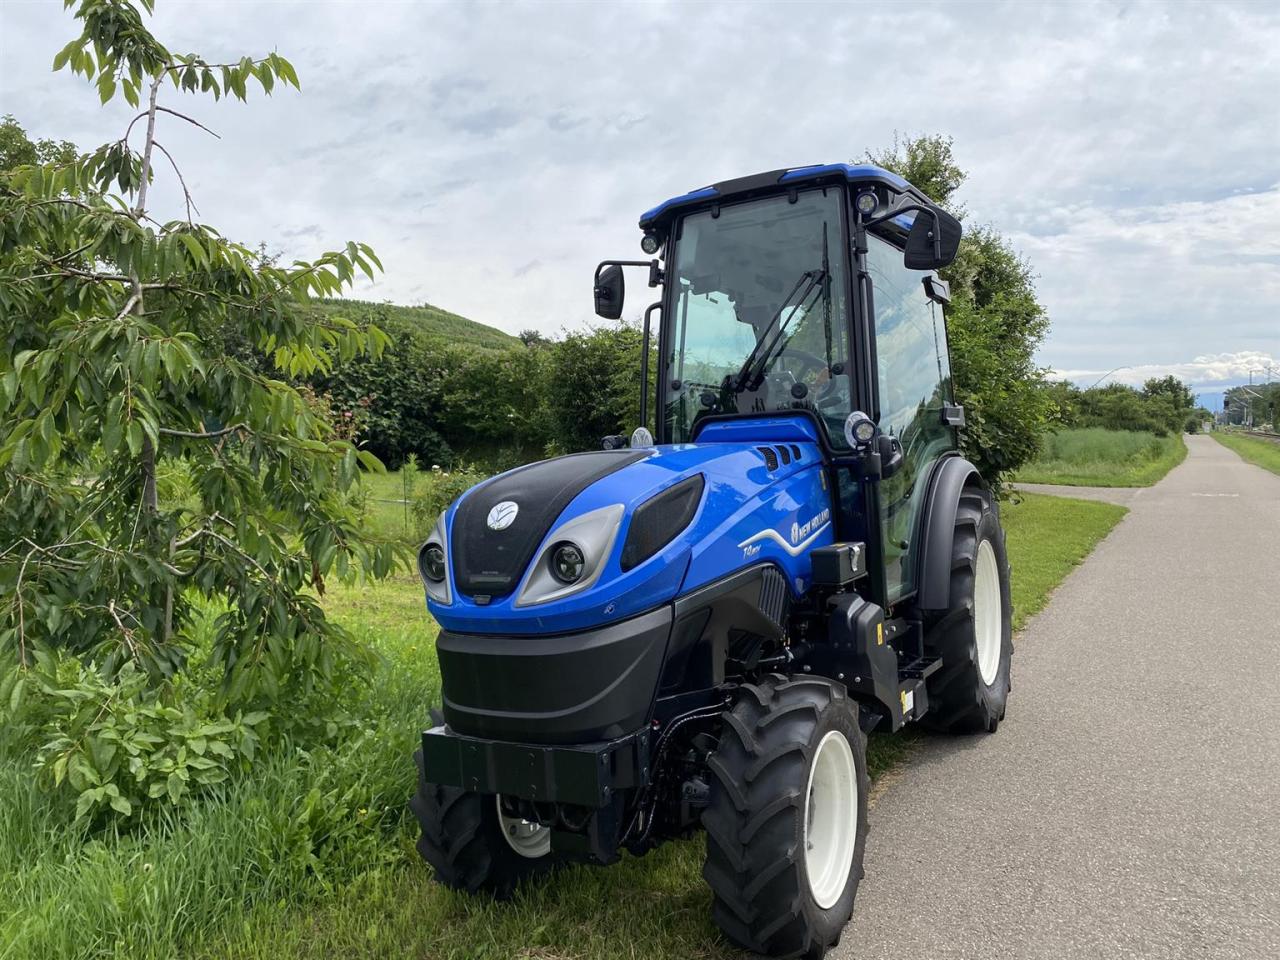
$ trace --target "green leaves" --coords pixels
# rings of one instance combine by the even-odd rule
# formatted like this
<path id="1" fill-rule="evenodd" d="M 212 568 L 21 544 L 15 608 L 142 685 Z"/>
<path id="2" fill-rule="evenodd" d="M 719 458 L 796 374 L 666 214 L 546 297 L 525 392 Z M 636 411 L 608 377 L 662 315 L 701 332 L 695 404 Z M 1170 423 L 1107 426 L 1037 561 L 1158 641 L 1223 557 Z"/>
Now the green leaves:
<path id="1" fill-rule="evenodd" d="M 379 468 L 376 458 L 337 436 L 334 425 L 279 376 L 327 369 L 334 361 L 381 353 L 387 336 L 335 317 L 313 324 L 302 307 L 318 296 L 334 297 L 382 268 L 372 250 L 359 243 L 284 267 L 187 216 L 167 221 L 145 201 L 161 155 L 149 121 L 182 122 L 180 113 L 149 110 L 161 92 L 246 98 L 249 88 L 299 87 L 294 67 L 276 53 L 212 65 L 195 54 L 173 55 L 146 30 L 140 9 L 124 0 L 86 0 L 75 5 L 83 33 L 55 55 L 54 69 L 68 69 L 93 83 L 100 104 L 117 97 L 148 107 L 119 138 L 84 156 L 57 154 L 0 176 L 0 396 L 0 725 L 28 733 L 36 764 L 51 791 L 74 798 L 78 818 L 95 823 L 135 819 L 156 805 L 181 805 L 252 765 L 275 704 L 327 697 L 367 666 L 367 657 L 315 602 L 328 576 L 385 575 L 407 558 L 399 547 L 366 536 L 348 493 L 360 469 Z M 199 634 L 203 610 L 217 610 L 217 626 Z"/>
<path id="2" fill-rule="evenodd" d="M 225 713 L 210 692 L 181 683 L 167 700 L 148 684 L 146 677 L 129 666 L 110 682 L 94 669 L 70 660 L 48 658 L 28 672 L 13 667 L 0 677 L 0 692 L 35 686 L 36 695 L 24 701 L 12 695 L 0 704 L 0 720 L 8 726 L 26 726 L 28 739 L 40 745 L 34 759 L 35 770 L 55 792 L 74 798 L 77 821 L 128 820 L 154 805 L 184 806 L 196 795 L 248 770 L 272 717 L 265 711 Z"/>
<path id="3" fill-rule="evenodd" d="M 105 105 L 114 95 L 117 87 L 116 79 L 113 75 L 104 72 L 100 74 L 97 83 L 97 87 L 101 103 Z"/>

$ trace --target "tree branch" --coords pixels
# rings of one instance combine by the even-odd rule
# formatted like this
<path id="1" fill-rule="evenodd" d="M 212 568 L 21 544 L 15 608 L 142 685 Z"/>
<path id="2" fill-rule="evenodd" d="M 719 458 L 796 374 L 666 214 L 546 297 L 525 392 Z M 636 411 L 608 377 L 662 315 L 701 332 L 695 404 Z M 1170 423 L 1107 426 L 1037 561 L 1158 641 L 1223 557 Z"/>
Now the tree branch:
<path id="1" fill-rule="evenodd" d="M 115 318 L 116 323 L 123 320 L 130 312 L 138 302 L 142 295 L 140 290 L 136 290 L 128 299 L 123 307 Z"/>
<path id="2" fill-rule="evenodd" d="M 168 113 L 186 121 L 203 130 L 219 140 L 221 136 L 198 121 L 191 117 L 175 110 L 162 106 L 157 106 L 156 110 L 162 112 Z"/>
<path id="3" fill-rule="evenodd" d="M 165 436 L 171 436 L 192 439 L 212 439 L 222 437 L 234 432 L 250 430 L 245 423 L 240 423 L 214 431 L 188 431 L 159 427 L 158 434 Z"/>
<path id="4" fill-rule="evenodd" d="M 192 223 L 191 212 L 192 214 L 193 207 L 198 215 L 199 211 L 194 202 L 183 177 L 173 157 L 169 152 L 160 142 L 156 141 L 154 145 L 162 152 L 169 161 L 179 181 L 184 194 L 184 198 L 187 212 L 187 220 L 188 224 Z"/>

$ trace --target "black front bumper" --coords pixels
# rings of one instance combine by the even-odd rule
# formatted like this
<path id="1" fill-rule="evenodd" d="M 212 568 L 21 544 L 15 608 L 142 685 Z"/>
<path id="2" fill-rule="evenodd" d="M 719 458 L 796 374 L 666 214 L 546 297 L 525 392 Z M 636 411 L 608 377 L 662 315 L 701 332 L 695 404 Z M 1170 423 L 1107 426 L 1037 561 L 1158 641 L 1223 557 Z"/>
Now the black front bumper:
<path id="1" fill-rule="evenodd" d="M 535 802 L 572 804 L 599 809 L 611 803 L 618 791 L 647 784 L 649 769 L 649 732 L 647 728 L 616 740 L 567 746 L 549 746 L 489 740 L 457 734 L 444 725 L 424 731 L 422 738 L 424 771 L 426 780 L 475 792 L 500 794 Z"/>
<path id="2" fill-rule="evenodd" d="M 441 632 L 436 643 L 442 678 L 443 714 L 450 730 L 465 737 L 543 745 L 595 743 L 620 739 L 644 727 L 650 718 L 672 624 L 673 610 L 669 605 L 639 616 L 593 630 L 567 634 L 520 636 L 498 636 Z"/>

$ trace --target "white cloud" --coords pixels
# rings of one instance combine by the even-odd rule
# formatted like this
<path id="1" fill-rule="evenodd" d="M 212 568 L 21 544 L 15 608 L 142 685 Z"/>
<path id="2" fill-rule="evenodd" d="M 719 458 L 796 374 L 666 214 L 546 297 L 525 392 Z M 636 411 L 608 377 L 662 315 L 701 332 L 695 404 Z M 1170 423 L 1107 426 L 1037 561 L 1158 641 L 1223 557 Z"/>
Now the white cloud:
<path id="1" fill-rule="evenodd" d="M 1112 370 L 1070 369 L 1053 371 L 1053 378 L 1069 380 L 1084 388 L 1099 382 L 1140 386 L 1148 379 L 1172 375 L 1195 387 L 1203 389 L 1221 388 L 1249 382 L 1251 375 L 1258 382 L 1280 378 L 1280 364 L 1271 354 L 1257 351 L 1238 352 L 1199 356 L 1190 361 L 1166 364 L 1141 364 Z"/>
<path id="2" fill-rule="evenodd" d="M 1251 351 L 1280 356 L 1280 125 L 1275 122 L 1275 91 L 1280 89 L 1280 6 L 1248 3 L 867 4 L 493 4 L 361 2 L 228 4 L 219 0 L 160 0 L 154 29 L 173 48 L 223 57 L 278 47 L 298 68 L 304 91 L 228 104 L 183 103 L 224 135 L 217 142 L 166 118 L 163 132 L 208 220 L 232 235 L 303 257 L 354 238 L 371 242 L 388 272 L 363 295 L 405 302 L 428 300 L 512 332 L 528 326 L 552 332 L 590 322 L 589 277 L 599 258 L 638 255 L 637 216 L 657 201 L 709 182 L 776 167 L 854 158 L 891 142 L 895 131 L 951 133 L 970 178 L 963 196 L 974 222 L 993 222 L 1030 256 L 1055 327 L 1040 359 L 1062 369 L 1108 369 L 1125 363 L 1177 368 L 1185 358 Z M 129 115 L 123 104 L 100 110 L 87 84 L 47 67 L 75 27 L 60 4 L 0 1 L 0 112 L 14 112 L 34 135 L 71 138 L 86 148 L 118 135 Z M 162 185 L 156 200 L 176 209 L 177 192 Z M 643 309 L 643 288 L 633 288 L 629 313 Z"/>

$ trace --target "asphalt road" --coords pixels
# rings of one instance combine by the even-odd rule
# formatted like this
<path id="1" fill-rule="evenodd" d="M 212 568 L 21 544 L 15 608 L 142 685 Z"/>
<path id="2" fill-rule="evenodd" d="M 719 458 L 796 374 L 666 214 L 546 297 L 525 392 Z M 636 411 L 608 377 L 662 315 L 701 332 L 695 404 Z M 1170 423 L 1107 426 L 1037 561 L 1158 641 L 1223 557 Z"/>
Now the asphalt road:
<path id="1" fill-rule="evenodd" d="M 1157 485 L 1141 492 L 1115 491 L 1132 511 L 1018 637 L 1007 718 L 994 736 L 927 739 L 920 754 L 886 784 L 873 803 L 865 880 L 836 958 L 875 958 L 1052 958 L 1280 958 L 1280 478 L 1244 462 L 1208 437 L 1190 437 L 1188 459 Z"/>

